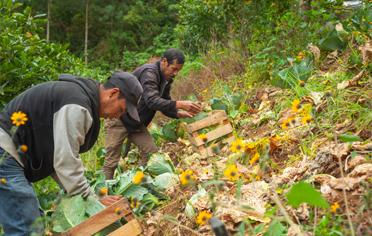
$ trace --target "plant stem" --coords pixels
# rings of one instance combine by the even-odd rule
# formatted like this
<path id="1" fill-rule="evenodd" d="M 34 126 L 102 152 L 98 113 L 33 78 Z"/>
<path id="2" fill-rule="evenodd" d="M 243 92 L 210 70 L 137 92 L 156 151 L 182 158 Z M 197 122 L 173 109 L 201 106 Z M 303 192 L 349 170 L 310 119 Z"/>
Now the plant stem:
<path id="1" fill-rule="evenodd" d="M 275 189 L 272 189 L 272 193 L 271 196 L 272 200 L 276 203 L 279 208 L 281 212 L 284 216 L 289 225 L 296 231 L 296 235 L 303 236 L 305 235 L 301 232 L 301 231 L 300 227 L 293 222 L 290 218 L 286 210 L 280 200 L 278 195 L 276 194 Z"/>
<path id="2" fill-rule="evenodd" d="M 351 212 L 349 208 L 346 192 L 345 188 L 342 189 L 343 195 L 347 216 L 348 221 L 352 236 L 355 236 L 355 234 L 353 226 L 351 219 Z M 344 178 L 345 178 L 342 166 L 342 163 L 340 155 L 337 155 L 338 160 L 339 164 L 340 171 L 341 173 L 341 177 Z M 338 145 L 338 142 L 337 135 L 338 134 L 334 133 L 334 138 L 336 146 Z"/>

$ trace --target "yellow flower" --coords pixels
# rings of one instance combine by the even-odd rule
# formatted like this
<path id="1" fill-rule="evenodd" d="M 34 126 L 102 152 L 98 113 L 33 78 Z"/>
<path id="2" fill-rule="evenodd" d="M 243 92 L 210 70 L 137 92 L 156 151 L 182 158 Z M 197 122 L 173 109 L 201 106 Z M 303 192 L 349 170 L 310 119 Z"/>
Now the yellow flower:
<path id="1" fill-rule="evenodd" d="M 0 183 L 5 185 L 6 183 L 7 185 L 7 180 L 5 178 L 1 178 L 0 181 Z"/>
<path id="2" fill-rule="evenodd" d="M 209 220 L 212 216 L 213 215 L 209 212 L 205 210 L 201 211 L 198 215 L 196 219 L 196 223 L 199 225 L 205 225 Z"/>
<path id="3" fill-rule="evenodd" d="M 227 167 L 224 171 L 224 176 L 230 180 L 231 181 L 235 181 L 239 179 L 239 175 L 237 167 L 235 164 L 232 164 L 228 166 Z"/>
<path id="4" fill-rule="evenodd" d="M 302 51 L 300 52 L 299 53 L 296 57 L 297 60 L 300 61 L 304 58 L 305 55 Z"/>
<path id="5" fill-rule="evenodd" d="M 21 145 L 20 147 L 20 151 L 24 153 L 26 153 L 28 149 L 27 145 Z"/>
<path id="6" fill-rule="evenodd" d="M 252 165 L 255 164 L 258 159 L 259 159 L 260 155 L 257 151 L 254 156 L 251 158 L 249 162 L 251 166 Z"/>
<path id="7" fill-rule="evenodd" d="M 11 117 L 11 120 L 14 125 L 18 126 L 25 125 L 25 124 L 28 119 L 26 114 L 20 111 L 18 112 L 14 112 Z"/>
<path id="8" fill-rule="evenodd" d="M 143 181 L 144 177 L 145 177 L 143 172 L 141 171 L 137 171 L 135 175 L 132 180 L 133 183 L 135 184 L 139 184 Z"/>
<path id="9" fill-rule="evenodd" d="M 289 125 L 290 123 L 288 119 L 286 121 L 285 119 L 281 125 L 281 127 L 284 131 L 285 130 L 289 128 Z"/>
<path id="10" fill-rule="evenodd" d="M 108 194 L 108 190 L 107 187 L 104 187 L 100 189 L 99 192 L 100 196 L 104 196 Z"/>
<path id="11" fill-rule="evenodd" d="M 131 198 L 130 206 L 132 209 L 137 208 L 139 207 L 140 203 L 138 200 L 139 199 L 134 198 L 132 200 Z"/>
<path id="12" fill-rule="evenodd" d="M 339 202 L 335 202 L 335 203 L 331 205 L 331 211 L 332 213 L 336 213 L 338 211 L 336 210 L 340 208 L 340 207 L 338 203 Z"/>
<path id="13" fill-rule="evenodd" d="M 296 99 L 292 102 L 292 109 L 294 112 L 298 112 L 301 107 L 300 102 L 300 100 Z"/>
<path id="14" fill-rule="evenodd" d="M 198 135 L 199 140 L 200 139 L 205 143 L 206 143 L 208 139 L 206 134 L 202 134 Z"/>
<path id="15" fill-rule="evenodd" d="M 180 174 L 179 179 L 180 177 L 180 181 L 182 185 L 186 185 L 189 184 L 190 181 L 195 180 L 195 177 L 193 175 L 193 171 L 189 169 L 188 169 L 184 171 Z"/>
<path id="16" fill-rule="evenodd" d="M 120 207 L 116 207 L 118 208 L 115 208 L 114 212 L 118 215 L 120 215 L 122 213 L 122 209 Z"/>
<path id="17" fill-rule="evenodd" d="M 308 114 L 306 115 L 303 117 L 302 116 L 301 123 L 304 125 L 306 125 L 311 122 L 312 118 L 312 116 Z"/>
<path id="18" fill-rule="evenodd" d="M 243 151 L 244 147 L 244 144 L 242 140 L 238 138 L 232 143 L 230 148 L 233 153 L 234 151 L 234 153 Z"/>

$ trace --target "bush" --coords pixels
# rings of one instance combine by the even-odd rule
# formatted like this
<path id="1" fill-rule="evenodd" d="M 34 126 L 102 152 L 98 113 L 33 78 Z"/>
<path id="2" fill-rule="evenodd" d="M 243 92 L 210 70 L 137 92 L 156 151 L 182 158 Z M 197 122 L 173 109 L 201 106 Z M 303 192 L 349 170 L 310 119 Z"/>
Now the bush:
<path id="1" fill-rule="evenodd" d="M 86 76 L 94 76 L 94 78 L 102 79 L 101 72 L 96 70 L 91 70 L 85 67 L 82 61 L 78 58 L 70 54 L 67 49 L 67 45 L 48 43 L 38 35 L 43 32 L 42 25 L 46 22 L 37 16 L 31 16 L 31 9 L 27 7 L 21 12 L 17 12 L 22 5 L 9 0 L 0 2 L 0 61 L 0 104 L 4 105 L 14 97 L 24 90 L 33 85 L 43 82 L 57 79 L 60 73 L 71 73 Z"/>

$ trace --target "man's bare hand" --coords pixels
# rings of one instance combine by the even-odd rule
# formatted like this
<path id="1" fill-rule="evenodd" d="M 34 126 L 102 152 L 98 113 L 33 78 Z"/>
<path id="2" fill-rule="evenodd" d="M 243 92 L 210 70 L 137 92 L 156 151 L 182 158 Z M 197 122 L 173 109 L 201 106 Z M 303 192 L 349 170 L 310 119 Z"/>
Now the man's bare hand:
<path id="1" fill-rule="evenodd" d="M 202 110 L 201 107 L 201 106 L 194 102 L 190 101 L 177 101 L 176 103 L 176 107 L 177 109 L 181 109 L 186 111 L 190 113 L 192 114 L 190 115 L 194 115 L 198 113 Z"/>
<path id="2" fill-rule="evenodd" d="M 181 110 L 180 109 L 177 113 L 178 118 L 192 118 L 193 116 L 192 114 L 186 111 Z"/>
<path id="3" fill-rule="evenodd" d="M 118 201 L 123 198 L 121 197 L 123 196 L 113 195 L 109 195 L 105 196 L 99 199 L 99 200 L 103 205 L 108 206 L 109 206 Z"/>

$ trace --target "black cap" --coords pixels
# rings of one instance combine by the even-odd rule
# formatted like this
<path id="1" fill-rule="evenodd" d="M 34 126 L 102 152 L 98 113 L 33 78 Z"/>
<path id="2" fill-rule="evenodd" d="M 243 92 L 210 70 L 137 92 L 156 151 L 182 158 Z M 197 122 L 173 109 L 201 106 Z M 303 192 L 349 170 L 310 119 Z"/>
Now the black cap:
<path id="1" fill-rule="evenodd" d="M 137 110 L 137 106 L 141 98 L 143 91 L 143 89 L 137 78 L 133 74 L 126 72 L 114 72 L 108 79 L 108 83 L 112 84 L 115 87 L 119 88 L 120 92 L 124 95 L 126 101 L 126 105 L 127 111 L 132 118 L 140 122 L 140 118 Z"/>

